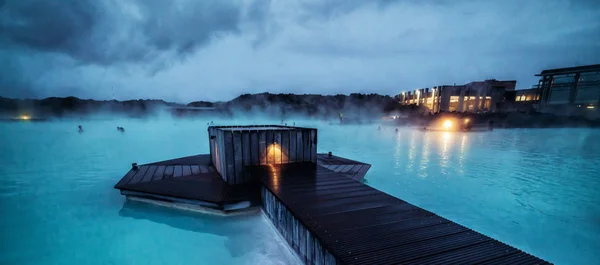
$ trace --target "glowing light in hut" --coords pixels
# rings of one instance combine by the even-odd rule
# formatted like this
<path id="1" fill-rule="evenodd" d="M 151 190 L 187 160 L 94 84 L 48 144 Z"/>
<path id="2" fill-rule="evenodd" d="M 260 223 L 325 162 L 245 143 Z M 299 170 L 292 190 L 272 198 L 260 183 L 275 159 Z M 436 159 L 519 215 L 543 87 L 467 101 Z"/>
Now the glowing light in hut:
<path id="1" fill-rule="evenodd" d="M 268 146 L 267 151 L 267 158 L 268 164 L 281 164 L 283 160 L 287 161 L 287 156 L 286 154 L 282 152 L 281 147 L 279 144 L 275 143 Z"/>

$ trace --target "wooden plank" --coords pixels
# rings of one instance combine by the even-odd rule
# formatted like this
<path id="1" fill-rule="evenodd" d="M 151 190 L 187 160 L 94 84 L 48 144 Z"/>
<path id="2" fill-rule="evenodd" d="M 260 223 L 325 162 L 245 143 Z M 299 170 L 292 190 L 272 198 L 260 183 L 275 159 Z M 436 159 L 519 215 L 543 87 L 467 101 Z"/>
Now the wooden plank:
<path id="1" fill-rule="evenodd" d="M 157 166 L 153 165 L 150 165 L 148 169 L 144 176 L 142 178 L 140 182 L 148 182 L 152 180 L 155 170 L 156 172 Z"/>
<path id="2" fill-rule="evenodd" d="M 221 142 L 222 138 L 221 131 L 219 130 L 215 130 L 215 153 L 216 161 L 213 162 L 213 166 L 215 167 L 218 172 L 222 174 L 222 146 Z"/>
<path id="3" fill-rule="evenodd" d="M 144 166 L 139 166 L 139 169 L 129 182 L 128 184 L 135 184 L 141 181 L 147 170 L 148 170 L 149 166 L 143 165 Z"/>
<path id="4" fill-rule="evenodd" d="M 297 135 L 296 130 L 291 130 L 290 133 L 289 152 L 289 162 L 292 163 L 296 162 L 298 161 L 297 156 L 297 147 L 296 149 L 297 139 L 296 141 Z"/>
<path id="5" fill-rule="evenodd" d="M 289 146 L 290 146 L 289 142 L 290 138 L 290 134 L 289 131 L 286 130 L 281 132 L 281 146 L 282 156 L 281 163 L 288 163 L 289 161 L 289 153 L 290 151 Z"/>
<path id="6" fill-rule="evenodd" d="M 304 161 L 303 140 L 302 138 L 303 136 L 302 130 L 297 130 L 296 133 L 296 162 L 300 162 Z"/>
<path id="7" fill-rule="evenodd" d="M 259 165 L 261 164 L 259 148 L 259 133 L 256 131 L 251 131 L 250 134 L 250 162 L 251 165 Z"/>
<path id="8" fill-rule="evenodd" d="M 310 130 L 303 130 L 303 147 L 304 157 L 303 161 L 309 162 L 310 160 L 311 162 L 311 151 L 310 134 Z"/>
<path id="9" fill-rule="evenodd" d="M 192 165 L 191 168 L 191 174 L 194 175 L 199 174 L 201 173 L 200 166 L 198 165 Z"/>
<path id="10" fill-rule="evenodd" d="M 317 130 L 315 129 L 311 129 L 310 132 L 311 146 L 310 151 L 311 149 L 310 158 L 311 156 L 310 160 L 311 162 L 316 163 L 317 161 Z"/>
<path id="11" fill-rule="evenodd" d="M 182 167 L 183 171 L 182 172 L 182 176 L 188 176 L 192 175 L 192 171 L 191 166 L 187 165 L 183 165 Z"/>
<path id="12" fill-rule="evenodd" d="M 116 187 L 124 185 L 128 183 L 133 177 L 137 172 L 139 169 L 138 170 L 130 169 L 126 175 L 114 186 Z"/>
<path id="13" fill-rule="evenodd" d="M 339 165 L 335 166 L 332 170 L 336 172 L 340 172 L 346 165 Z"/>
<path id="14" fill-rule="evenodd" d="M 178 165 L 174 166 L 174 172 L 173 177 L 181 177 L 183 172 L 183 167 L 181 165 Z"/>
<path id="15" fill-rule="evenodd" d="M 232 133 L 233 137 L 233 142 L 234 164 L 234 184 L 239 184 L 244 183 L 243 174 L 243 154 L 242 137 L 241 132 L 237 131 L 236 131 Z"/>
<path id="16" fill-rule="evenodd" d="M 364 165 L 363 165 L 359 171 L 354 175 L 353 179 L 355 180 L 359 180 L 363 179 L 369 169 L 370 169 L 371 165 L 366 164 Z"/>
<path id="17" fill-rule="evenodd" d="M 166 168 L 164 174 L 164 178 L 172 178 L 174 173 L 174 166 L 166 166 Z"/>
<path id="18" fill-rule="evenodd" d="M 260 165 L 266 165 L 267 163 L 267 156 L 266 131 L 258 131 L 259 143 L 259 153 Z"/>
<path id="19" fill-rule="evenodd" d="M 349 170 L 349 172 L 354 173 L 354 174 L 358 172 L 363 166 L 363 164 L 356 164 L 358 165 L 354 165 L 352 169 Z"/>
<path id="20" fill-rule="evenodd" d="M 214 128 L 212 127 L 208 127 L 208 135 L 209 147 L 211 159 L 211 163 L 213 163 L 214 164 L 216 160 L 216 155 L 214 141 L 215 143 L 214 139 L 211 139 L 211 137 L 214 133 Z"/>
<path id="21" fill-rule="evenodd" d="M 246 132 L 242 134 L 242 144 L 243 162 L 243 166 L 246 166 L 251 165 L 251 154 L 250 133 L 248 132 Z"/>
<path id="22" fill-rule="evenodd" d="M 346 165 L 338 172 L 344 173 L 348 173 L 354 166 L 355 165 Z"/>
<path id="23" fill-rule="evenodd" d="M 209 166 L 201 165 L 199 167 L 200 173 L 208 173 L 209 171 Z"/>
<path id="24" fill-rule="evenodd" d="M 158 166 L 154 173 L 152 180 L 159 180 L 163 179 L 166 167 L 167 166 L 161 165 L 159 166 Z"/>
<path id="25" fill-rule="evenodd" d="M 227 181 L 227 176 L 226 155 L 227 151 L 225 145 L 225 134 L 223 130 L 219 130 L 220 142 L 219 140 L 220 150 L 219 149 L 220 157 L 220 166 L 221 167 L 216 170 L 221 174 L 223 180 Z"/>
<path id="26" fill-rule="evenodd" d="M 231 131 L 225 131 L 224 134 L 224 140 L 225 144 L 224 144 L 226 167 L 226 175 L 224 176 L 227 183 L 231 184 L 235 184 L 235 169 L 234 152 L 233 139 L 233 135 Z"/>

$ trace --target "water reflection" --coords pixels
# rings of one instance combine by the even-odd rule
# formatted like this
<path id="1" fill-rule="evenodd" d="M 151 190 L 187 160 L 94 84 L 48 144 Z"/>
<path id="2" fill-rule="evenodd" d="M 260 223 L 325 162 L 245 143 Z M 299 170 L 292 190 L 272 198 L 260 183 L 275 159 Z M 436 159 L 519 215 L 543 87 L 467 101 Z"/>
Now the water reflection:
<path id="1" fill-rule="evenodd" d="M 241 257 L 245 255 L 256 251 L 257 241 L 263 238 L 272 242 L 274 238 L 266 238 L 268 227 L 263 224 L 258 225 L 261 221 L 263 217 L 259 213 L 241 216 L 214 216 L 191 212 L 172 209 L 138 202 L 126 201 L 119 211 L 119 216 L 148 221 L 166 225 L 173 228 L 204 234 L 210 234 L 226 238 L 224 246 L 233 257 Z"/>
<path id="2" fill-rule="evenodd" d="M 459 166 L 458 170 L 460 173 L 464 173 L 464 169 L 465 153 L 465 149 L 467 137 L 467 134 L 462 134 L 461 139 L 460 147 L 460 151 L 458 165 Z"/>
<path id="3" fill-rule="evenodd" d="M 441 162 L 440 164 L 442 171 L 443 174 L 446 174 L 449 166 L 449 161 L 450 157 L 449 150 L 449 144 L 451 140 L 452 134 L 451 132 L 443 132 L 441 136 L 441 144 L 442 148 L 441 153 Z"/>
<path id="4" fill-rule="evenodd" d="M 408 162 L 406 166 L 408 171 L 414 171 L 413 165 L 414 167 L 415 163 L 416 155 L 417 150 L 416 135 L 418 133 L 413 130 L 412 132 L 411 130 L 409 142 L 410 146 L 408 152 Z"/>
<path id="5" fill-rule="evenodd" d="M 418 176 L 422 178 L 426 178 L 427 176 L 428 169 L 428 165 L 430 162 L 430 158 L 429 160 L 430 154 L 429 152 L 430 146 L 429 142 L 430 134 L 425 133 L 423 136 L 423 142 L 421 154 L 422 154 L 420 164 Z"/>

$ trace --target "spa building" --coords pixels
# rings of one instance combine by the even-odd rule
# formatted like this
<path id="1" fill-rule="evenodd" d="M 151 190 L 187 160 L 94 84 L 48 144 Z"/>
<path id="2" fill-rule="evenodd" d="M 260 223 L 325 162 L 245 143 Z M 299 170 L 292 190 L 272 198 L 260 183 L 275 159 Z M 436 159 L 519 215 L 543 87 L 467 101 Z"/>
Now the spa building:
<path id="1" fill-rule="evenodd" d="M 403 92 L 395 97 L 401 104 L 408 105 L 413 104 L 426 106 L 432 112 L 437 112 L 441 111 L 450 112 L 494 112 L 498 104 L 504 101 L 505 91 L 514 91 L 516 86 L 516 81 L 512 80 L 508 81 L 501 81 L 493 79 L 482 81 L 472 82 L 462 85 L 443 85 L 430 88 L 424 88 Z"/>
<path id="2" fill-rule="evenodd" d="M 574 67 L 544 70 L 539 74 L 537 74 L 540 78 L 537 92 L 539 96 L 538 108 L 543 112 L 578 114 L 582 114 L 586 116 L 599 116 L 598 111 L 600 100 L 600 64 L 590 65 Z"/>

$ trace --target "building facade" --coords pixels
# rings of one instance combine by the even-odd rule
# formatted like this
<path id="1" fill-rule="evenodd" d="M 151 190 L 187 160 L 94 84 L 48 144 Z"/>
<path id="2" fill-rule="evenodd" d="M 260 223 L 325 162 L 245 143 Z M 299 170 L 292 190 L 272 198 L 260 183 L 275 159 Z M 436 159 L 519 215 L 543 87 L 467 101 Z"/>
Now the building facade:
<path id="1" fill-rule="evenodd" d="M 529 103 L 538 103 L 540 98 L 539 88 L 537 87 L 533 87 L 535 88 L 525 89 L 515 90 L 515 97 L 514 101 L 516 102 Z"/>
<path id="2" fill-rule="evenodd" d="M 567 113 L 580 112 L 584 109 L 597 111 L 600 101 L 600 64 L 592 65 L 564 68 L 544 70 L 539 74 L 535 75 L 540 77 L 538 85 L 540 97 L 539 106 L 540 110 L 546 112 L 558 112 Z"/>
<path id="3" fill-rule="evenodd" d="M 473 82 L 463 85 L 444 85 L 431 88 L 427 88 L 404 92 L 396 96 L 396 99 L 402 104 L 408 105 L 413 104 L 425 106 L 432 112 L 438 112 L 442 111 L 449 112 L 491 112 L 495 111 L 498 104 L 504 101 L 504 95 L 506 91 L 515 91 L 516 81 L 500 81 L 492 79 L 478 82 Z"/>

